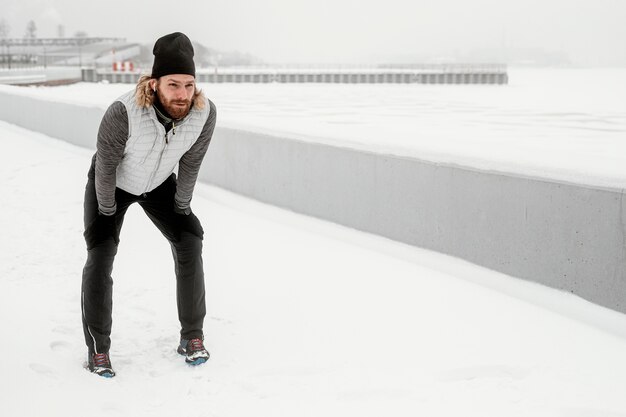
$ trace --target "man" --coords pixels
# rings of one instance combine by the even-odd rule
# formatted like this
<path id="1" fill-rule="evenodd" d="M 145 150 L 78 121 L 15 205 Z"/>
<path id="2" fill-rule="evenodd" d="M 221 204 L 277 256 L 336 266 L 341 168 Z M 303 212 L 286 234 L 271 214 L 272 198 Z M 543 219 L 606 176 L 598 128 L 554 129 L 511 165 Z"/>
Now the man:
<path id="1" fill-rule="evenodd" d="M 195 87 L 195 69 L 192 44 L 185 34 L 176 32 L 162 37 L 153 45 L 154 62 L 151 76 L 142 76 L 134 90 L 122 96 L 108 108 L 99 127 L 97 147 L 88 176 L 84 206 L 85 238 L 89 254 L 83 271 L 81 302 L 83 328 L 88 351 L 88 370 L 104 377 L 115 376 L 109 356 L 112 317 L 112 270 L 124 216 L 130 204 L 138 203 L 153 223 L 170 243 L 175 264 L 178 314 L 181 325 L 180 342 L 177 350 L 192 366 L 203 363 L 210 357 L 203 344 L 203 322 L 206 311 L 202 251 L 203 230 L 198 218 L 191 212 L 190 204 L 199 169 L 210 142 L 216 122 L 216 107 Z M 178 179 L 173 172 L 178 164 Z"/>

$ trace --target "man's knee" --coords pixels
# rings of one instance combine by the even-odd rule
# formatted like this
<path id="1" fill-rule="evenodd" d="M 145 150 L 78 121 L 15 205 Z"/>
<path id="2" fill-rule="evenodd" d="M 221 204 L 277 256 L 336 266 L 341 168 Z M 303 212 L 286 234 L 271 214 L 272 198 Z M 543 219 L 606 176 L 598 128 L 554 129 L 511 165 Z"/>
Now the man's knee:
<path id="1" fill-rule="evenodd" d="M 181 230 L 178 241 L 174 242 L 174 246 L 179 249 L 196 252 L 197 251 L 201 251 L 203 238 L 193 233 L 186 230 Z"/>
<path id="2" fill-rule="evenodd" d="M 98 215 L 87 227 L 83 234 L 87 245 L 88 250 L 100 247 L 104 251 L 109 251 L 116 247 L 119 242 L 119 226 L 116 216 L 110 216 Z"/>
<path id="3" fill-rule="evenodd" d="M 194 234 L 186 231 L 181 231 L 179 237 L 175 242 L 171 242 L 172 246 L 173 254 L 177 263 L 184 264 L 193 263 L 201 259 L 203 243 L 201 238 Z"/>
<path id="4" fill-rule="evenodd" d="M 193 239 L 188 235 L 190 234 L 202 240 L 204 235 L 204 231 L 200 221 L 194 213 L 187 215 L 182 215 L 176 214 L 177 218 L 177 225 L 179 232 L 179 240 L 187 239 L 188 240 Z"/>
<path id="5" fill-rule="evenodd" d="M 95 244 L 95 245 L 88 249 L 88 254 L 86 266 L 89 267 L 101 269 L 109 269 L 112 265 L 117 252 L 117 244 L 113 238 L 109 238 Z"/>

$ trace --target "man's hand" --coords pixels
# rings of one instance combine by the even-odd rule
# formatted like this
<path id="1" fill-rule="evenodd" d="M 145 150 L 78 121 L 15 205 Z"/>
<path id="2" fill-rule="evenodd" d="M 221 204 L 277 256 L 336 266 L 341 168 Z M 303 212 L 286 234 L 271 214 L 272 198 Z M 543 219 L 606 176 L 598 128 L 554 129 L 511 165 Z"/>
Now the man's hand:
<path id="1" fill-rule="evenodd" d="M 180 208 L 175 203 L 174 208 L 175 216 L 177 217 L 176 221 L 179 232 L 185 231 L 191 233 L 196 236 L 203 238 L 204 231 L 199 220 L 192 211 L 190 207 L 184 208 Z"/>
<path id="2" fill-rule="evenodd" d="M 174 212 L 177 214 L 187 216 L 191 214 L 192 212 L 190 207 L 182 208 L 178 207 L 175 203 L 174 208 Z"/>
<path id="3" fill-rule="evenodd" d="M 119 242 L 119 238 L 117 228 L 117 224 L 115 215 L 109 216 L 99 213 L 93 221 L 88 226 L 84 233 L 84 235 L 88 244 L 88 250 L 112 237 L 117 245 Z"/>

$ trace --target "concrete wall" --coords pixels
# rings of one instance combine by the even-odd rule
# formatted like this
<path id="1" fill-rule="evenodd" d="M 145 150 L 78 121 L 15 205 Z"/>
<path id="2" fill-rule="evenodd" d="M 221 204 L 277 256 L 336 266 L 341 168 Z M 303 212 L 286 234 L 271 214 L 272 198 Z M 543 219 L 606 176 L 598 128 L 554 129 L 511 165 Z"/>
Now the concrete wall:
<path id="1" fill-rule="evenodd" d="M 53 137 L 58 138 L 79 146 L 94 148 L 99 125 L 104 112 L 102 108 L 81 106 L 70 104 L 47 101 L 20 95 L 0 92 L 0 119 Z"/>
<path id="2" fill-rule="evenodd" d="M 601 189 L 435 164 L 414 159 L 389 156 L 218 127 L 200 176 L 202 180 L 265 202 L 414 245 L 453 255 L 504 273 L 572 292 L 604 306 L 626 313 L 626 228 L 624 217 L 626 206 L 622 190 Z M 104 110 L 47 102 L 0 93 L 0 119 L 67 140 L 76 144 L 93 148 L 98 124 Z M 19 108 L 37 109 L 27 113 Z"/>

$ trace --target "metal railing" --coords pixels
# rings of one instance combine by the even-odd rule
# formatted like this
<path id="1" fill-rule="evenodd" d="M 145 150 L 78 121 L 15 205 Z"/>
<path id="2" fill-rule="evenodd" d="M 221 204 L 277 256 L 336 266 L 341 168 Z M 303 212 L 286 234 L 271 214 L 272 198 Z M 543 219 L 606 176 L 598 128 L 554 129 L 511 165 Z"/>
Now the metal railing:
<path id="1" fill-rule="evenodd" d="M 400 69 L 352 70 L 346 69 L 339 71 L 326 70 L 320 71 L 309 69 L 297 71 L 282 69 L 271 70 L 267 68 L 262 70 L 246 69 L 231 70 L 227 69 L 208 71 L 199 70 L 196 74 L 196 81 L 202 83 L 331 83 L 354 84 L 499 84 L 508 84 L 508 73 L 501 68 L 497 71 L 487 71 L 484 67 L 479 71 L 471 71 L 466 67 L 456 67 L 454 71 L 435 71 L 431 68 L 425 71 Z M 105 71 L 93 69 L 83 69 L 83 81 L 94 82 L 108 81 L 114 83 L 136 83 L 140 76 L 140 72 L 125 72 Z"/>

